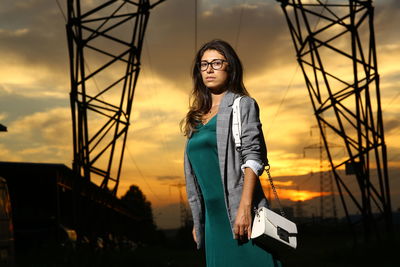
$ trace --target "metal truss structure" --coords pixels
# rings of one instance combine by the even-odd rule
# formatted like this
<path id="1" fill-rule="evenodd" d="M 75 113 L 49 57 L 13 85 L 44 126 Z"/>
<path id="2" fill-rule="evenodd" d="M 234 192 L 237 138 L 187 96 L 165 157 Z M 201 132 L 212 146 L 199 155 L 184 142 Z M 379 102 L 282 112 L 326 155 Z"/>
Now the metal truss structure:
<path id="1" fill-rule="evenodd" d="M 68 13 L 67 32 L 70 63 L 70 72 L 71 86 L 70 99 L 72 112 L 74 155 L 73 168 L 77 175 L 97 183 L 101 188 L 109 190 L 115 195 L 118 188 L 131 113 L 134 94 L 140 70 L 140 59 L 146 27 L 149 19 L 150 9 L 164 1 L 134 0 L 85 1 L 83 6 L 80 0 L 68 0 Z"/>
<path id="2" fill-rule="evenodd" d="M 384 221 L 387 229 L 391 230 L 392 218 L 391 203 L 386 149 L 380 98 L 379 79 L 373 21 L 374 10 L 371 0 L 333 0 L 329 1 L 315 0 L 279 0 L 286 18 L 294 45 L 298 62 L 304 75 L 308 91 L 332 169 L 336 184 L 346 216 L 353 229 L 356 223 L 350 213 L 361 215 L 361 220 L 366 238 L 370 237 L 372 233 L 378 234 L 379 221 Z M 335 141 L 345 148 L 346 154 L 344 158 L 336 159 L 330 150 L 326 134 L 323 129 L 325 127 L 334 133 Z"/>

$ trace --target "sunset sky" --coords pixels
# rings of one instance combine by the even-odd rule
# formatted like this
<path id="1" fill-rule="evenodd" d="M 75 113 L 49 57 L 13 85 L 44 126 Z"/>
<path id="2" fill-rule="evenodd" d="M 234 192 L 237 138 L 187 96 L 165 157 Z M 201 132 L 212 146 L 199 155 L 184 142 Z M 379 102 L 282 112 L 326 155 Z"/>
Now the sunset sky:
<path id="1" fill-rule="evenodd" d="M 138 185 L 152 204 L 154 216 L 159 227 L 170 228 L 179 226 L 179 188 L 186 199 L 183 172 L 183 149 L 185 138 L 180 131 L 179 122 L 186 114 L 191 86 L 190 71 L 196 47 L 214 38 L 224 39 L 232 44 L 242 61 L 245 71 L 245 84 L 252 97 L 256 99 L 261 109 L 261 119 L 268 148 L 268 155 L 279 192 L 285 204 L 290 205 L 292 201 L 303 200 L 310 201 L 304 207 L 308 215 L 316 214 L 319 207 L 316 200 L 319 195 L 319 155 L 317 150 L 307 150 L 304 154 L 304 148 L 318 142 L 318 131 L 303 76 L 297 65 L 293 45 L 283 13 L 279 4 L 272 0 L 198 0 L 198 29 L 196 46 L 194 27 L 194 0 L 167 0 L 151 11 L 142 54 L 142 67 L 135 95 L 127 148 L 118 195 L 124 194 L 132 183 Z M 64 18 L 61 12 L 66 12 L 66 0 L 59 0 L 61 11 L 55 0 L 1 0 L 0 8 L 0 123 L 8 127 L 8 132 L 0 134 L 0 161 L 12 161 L 62 163 L 71 167 L 72 157 L 72 131 L 69 98 L 70 87 L 67 43 Z M 400 136 L 400 28 L 400 1 L 392 0 L 375 1 L 375 31 L 381 83 L 381 99 L 385 129 L 394 210 L 400 209 L 400 145 L 398 141 Z M 339 158 L 344 156 L 342 149 L 333 152 Z M 337 196 L 337 207 L 341 206 Z"/>

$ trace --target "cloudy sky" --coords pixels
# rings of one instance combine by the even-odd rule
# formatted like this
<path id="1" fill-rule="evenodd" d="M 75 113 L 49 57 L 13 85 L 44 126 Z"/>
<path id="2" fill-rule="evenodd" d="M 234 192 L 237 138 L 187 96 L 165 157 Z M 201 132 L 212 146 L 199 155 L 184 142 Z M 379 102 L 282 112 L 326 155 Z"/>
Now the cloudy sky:
<path id="1" fill-rule="evenodd" d="M 316 198 L 319 194 L 319 152 L 307 149 L 305 154 L 303 149 L 318 142 L 318 131 L 302 73 L 297 66 L 294 50 L 286 22 L 279 4 L 272 0 L 198 0 L 197 44 L 195 44 L 195 1 L 181 0 L 168 0 L 152 10 L 146 34 L 142 55 L 142 68 L 136 90 L 127 150 L 118 195 L 125 193 L 130 184 L 137 184 L 152 203 L 157 223 L 162 228 L 176 227 L 179 223 L 179 189 L 185 198 L 182 155 L 185 138 L 180 132 L 178 125 L 188 109 L 188 98 L 191 88 L 190 71 L 196 47 L 209 40 L 219 38 L 230 42 L 237 51 L 245 67 L 245 85 L 261 107 L 261 118 L 268 147 L 273 174 L 281 191 L 281 196 L 286 202 L 300 200 L 310 201 L 306 207 L 310 215 L 318 209 Z M 0 135 L 0 161 L 44 162 L 61 163 L 71 167 L 72 157 L 72 131 L 69 98 L 70 87 L 67 42 L 63 15 L 66 11 L 65 0 L 1 0 L 0 5 L 0 103 L 0 123 L 8 126 L 8 132 Z M 400 134 L 399 116 L 400 106 L 399 88 L 400 84 L 400 34 L 399 1 L 391 0 L 376 1 L 375 18 L 375 29 L 381 86 L 381 96 L 393 197 L 393 207 L 398 210 L 400 192 L 393 189 L 399 187 L 400 145 L 397 141 Z M 344 156 L 342 149 L 333 153 L 339 158 Z M 100 1 L 90 0 L 81 3 L 95 4 Z M 89 64 L 96 64 L 96 58 L 89 59 Z"/>

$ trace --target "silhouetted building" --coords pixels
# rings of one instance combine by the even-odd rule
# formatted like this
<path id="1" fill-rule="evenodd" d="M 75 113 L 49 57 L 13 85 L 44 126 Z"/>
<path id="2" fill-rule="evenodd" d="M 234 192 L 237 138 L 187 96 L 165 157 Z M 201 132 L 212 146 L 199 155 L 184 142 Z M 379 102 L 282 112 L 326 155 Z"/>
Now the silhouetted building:
<path id="1" fill-rule="evenodd" d="M 74 176 L 72 170 L 61 164 L 47 164 L 0 162 L 0 176 L 4 177 L 8 185 L 11 202 L 14 226 L 16 251 L 25 251 L 35 246 L 51 243 L 61 244 L 71 237 L 91 243 L 95 243 L 99 237 L 104 239 L 126 237 L 135 242 L 138 238 L 141 218 L 133 216 L 124 206 L 122 202 L 106 190 L 100 188 L 92 182 Z"/>

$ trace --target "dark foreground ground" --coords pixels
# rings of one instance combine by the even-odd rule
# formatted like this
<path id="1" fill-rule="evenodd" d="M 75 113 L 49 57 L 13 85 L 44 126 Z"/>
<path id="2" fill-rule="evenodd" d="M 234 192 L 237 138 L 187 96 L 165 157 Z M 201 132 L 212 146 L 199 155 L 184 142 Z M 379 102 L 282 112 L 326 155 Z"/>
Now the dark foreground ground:
<path id="1" fill-rule="evenodd" d="M 169 231 L 159 244 L 147 245 L 140 245 L 133 249 L 128 247 L 94 249 L 88 246 L 70 247 L 44 246 L 35 248 L 17 258 L 18 266 L 128 266 L 144 266 L 195 267 L 205 266 L 204 252 L 196 250 L 191 240 L 190 231 Z M 284 267 L 297 266 L 315 266 L 320 267 L 341 266 L 400 266 L 398 258 L 400 236 L 397 228 L 391 238 L 374 239 L 369 242 L 364 242 L 361 234 L 359 234 L 359 241 L 355 242 L 347 227 L 343 225 L 332 224 L 324 225 L 311 224 L 299 226 L 299 243 L 297 251 L 290 251 L 282 255 L 282 262 Z"/>
<path id="2" fill-rule="evenodd" d="M 357 239 L 356 241 L 346 225 L 307 225 L 299 228 L 300 233 L 299 240 L 298 249 L 282 255 L 284 266 L 306 266 L 325 267 L 338 266 L 342 267 L 359 266 L 377 266 L 381 267 L 400 266 L 398 258 L 399 244 L 400 238 L 398 229 L 390 236 L 377 238 L 373 237 L 370 241 L 366 242 L 361 232 L 357 234 Z"/>

